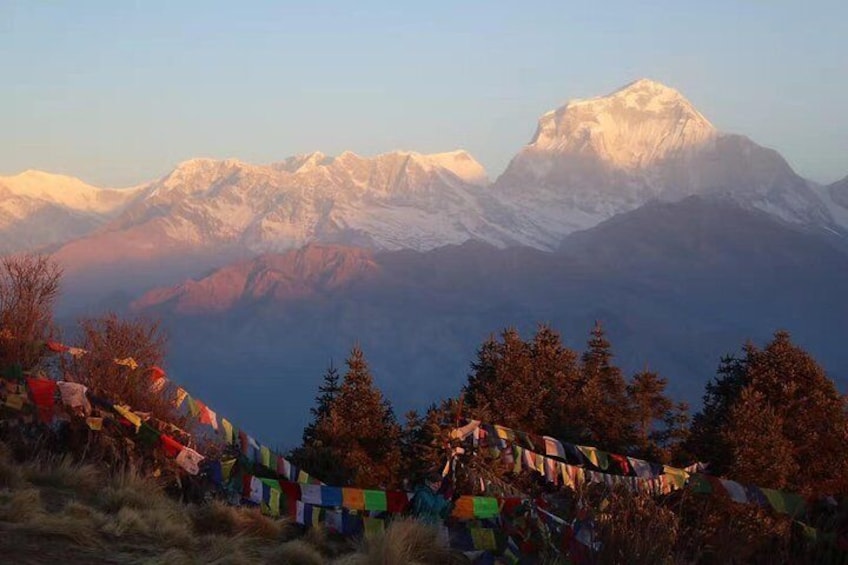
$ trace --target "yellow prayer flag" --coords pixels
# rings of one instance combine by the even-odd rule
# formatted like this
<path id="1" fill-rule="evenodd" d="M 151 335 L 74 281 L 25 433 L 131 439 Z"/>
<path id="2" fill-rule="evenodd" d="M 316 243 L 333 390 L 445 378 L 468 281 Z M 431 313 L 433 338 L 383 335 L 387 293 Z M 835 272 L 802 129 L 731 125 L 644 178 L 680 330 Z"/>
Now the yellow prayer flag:
<path id="1" fill-rule="evenodd" d="M 271 456 L 269 448 L 263 445 L 260 449 L 261 464 L 267 468 L 271 468 L 270 460 L 271 462 Z"/>
<path id="2" fill-rule="evenodd" d="M 225 481 L 229 479 L 232 473 L 232 471 L 236 462 L 236 459 L 231 459 L 229 460 L 225 460 L 221 462 L 222 473 L 222 477 Z"/>
<path id="3" fill-rule="evenodd" d="M 137 362 L 131 357 L 129 357 L 122 359 L 115 359 L 114 362 L 119 365 L 125 366 L 129 368 L 134 370 L 138 368 Z"/>
<path id="4" fill-rule="evenodd" d="M 114 410 L 123 417 L 135 426 L 137 431 L 141 425 L 141 420 L 137 415 L 130 411 L 128 407 L 119 405 L 114 405 Z"/>
<path id="5" fill-rule="evenodd" d="M 102 430 L 103 418 L 99 417 L 87 417 L 86 422 L 88 426 L 91 430 L 98 431 Z"/>
<path id="6" fill-rule="evenodd" d="M 25 399 L 22 395 L 16 394 L 8 394 L 5 404 L 6 406 L 15 410 L 21 410 L 25 403 Z"/>
<path id="7" fill-rule="evenodd" d="M 179 408 L 180 407 L 188 394 L 186 390 L 179 386 L 176 391 L 174 402 L 174 407 Z"/>
<path id="8" fill-rule="evenodd" d="M 271 516 L 276 517 L 280 516 L 280 501 L 281 491 L 271 488 L 270 490 L 269 505 Z"/>
<path id="9" fill-rule="evenodd" d="M 301 470 L 299 470 L 297 480 L 298 483 L 304 484 L 308 484 L 309 480 L 309 476 L 305 471 Z"/>
<path id="10" fill-rule="evenodd" d="M 364 531 L 366 539 L 370 539 L 374 537 L 383 533 L 385 524 L 383 520 L 366 516 L 363 517 L 364 525 Z"/>
<path id="11" fill-rule="evenodd" d="M 475 551 L 476 550 L 484 550 L 493 551 L 497 549 L 497 545 L 493 530 L 489 528 L 477 528 L 471 527 L 470 531 Z"/>
<path id="12" fill-rule="evenodd" d="M 668 466 L 664 466 L 664 472 L 668 480 L 669 486 L 675 490 L 684 488 L 689 477 L 689 473 L 682 469 Z"/>
<path id="13" fill-rule="evenodd" d="M 222 418 L 221 424 L 223 429 L 225 441 L 227 444 L 231 445 L 234 443 L 234 439 L 233 426 L 226 418 Z"/>

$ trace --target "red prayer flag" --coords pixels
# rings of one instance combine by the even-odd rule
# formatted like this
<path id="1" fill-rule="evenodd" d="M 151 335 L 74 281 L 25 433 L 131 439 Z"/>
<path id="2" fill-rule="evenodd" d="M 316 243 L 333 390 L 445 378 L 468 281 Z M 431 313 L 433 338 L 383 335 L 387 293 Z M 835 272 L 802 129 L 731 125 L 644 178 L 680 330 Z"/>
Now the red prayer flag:
<path id="1" fill-rule="evenodd" d="M 57 385 L 55 381 L 49 379 L 33 378 L 31 377 L 26 379 L 27 385 L 30 391 L 32 400 L 34 404 L 40 407 L 52 407 L 55 403 L 55 394 L 57 389 Z"/>
<path id="2" fill-rule="evenodd" d="M 407 494 L 405 492 L 397 491 L 387 491 L 387 512 L 392 513 L 402 513 L 406 511 L 409 501 Z"/>
<path id="3" fill-rule="evenodd" d="M 59 342 L 48 340 L 46 343 L 47 348 L 54 352 L 61 353 L 69 351 L 69 347 L 64 345 Z"/>
<path id="4" fill-rule="evenodd" d="M 167 456 L 171 457 L 175 457 L 181 452 L 183 448 L 182 444 L 181 444 L 171 437 L 165 434 L 161 434 L 160 439 L 164 451 Z"/>

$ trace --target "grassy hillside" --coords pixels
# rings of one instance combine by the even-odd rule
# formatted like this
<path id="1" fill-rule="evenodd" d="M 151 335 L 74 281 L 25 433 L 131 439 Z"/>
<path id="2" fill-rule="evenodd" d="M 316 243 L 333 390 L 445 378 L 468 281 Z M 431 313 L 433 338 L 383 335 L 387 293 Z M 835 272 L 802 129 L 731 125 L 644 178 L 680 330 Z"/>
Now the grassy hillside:
<path id="1" fill-rule="evenodd" d="M 44 458 L 22 463 L 13 460 L 5 444 L 0 443 L 0 560 L 9 563 L 161 563 L 165 564 L 218 563 L 273 563 L 303 565 L 330 563 L 353 565 L 400 563 L 466 563 L 464 556 L 440 548 L 435 541 L 436 532 L 416 522 L 396 521 L 383 534 L 364 540 L 345 540 L 331 536 L 320 527 L 304 532 L 300 526 L 285 519 L 269 519 L 255 509 L 233 507 L 217 501 L 185 505 L 168 496 L 161 484 L 126 470 L 107 472 L 91 465 L 78 465 L 67 459 Z"/>

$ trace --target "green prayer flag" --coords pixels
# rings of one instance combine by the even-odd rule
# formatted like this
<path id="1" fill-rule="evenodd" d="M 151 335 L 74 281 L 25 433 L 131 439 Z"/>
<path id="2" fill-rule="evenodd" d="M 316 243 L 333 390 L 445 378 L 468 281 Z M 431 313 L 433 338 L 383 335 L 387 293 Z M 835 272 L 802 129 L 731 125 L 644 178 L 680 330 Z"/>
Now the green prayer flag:
<path id="1" fill-rule="evenodd" d="M 367 490 L 364 491 L 365 505 L 365 510 L 382 511 L 387 511 L 387 499 L 385 491 Z"/>
<path id="2" fill-rule="evenodd" d="M 195 417 L 199 414 L 200 410 L 196 403 L 189 393 L 187 394 L 185 400 L 187 404 L 190 414 Z"/>
<path id="3" fill-rule="evenodd" d="M 160 437 L 160 432 L 146 423 L 147 422 L 143 422 L 140 427 L 137 434 L 137 440 L 143 445 L 148 448 L 153 448 L 158 444 Z"/>
<path id="4" fill-rule="evenodd" d="M 785 493 L 773 489 L 761 488 L 761 491 L 767 499 L 775 511 L 795 517 L 801 515 L 805 509 L 805 503 L 803 498 L 799 495 L 791 493 Z"/>
<path id="5" fill-rule="evenodd" d="M 474 515 L 475 518 L 491 518 L 499 516 L 499 507 L 498 500 L 493 497 L 474 497 L 473 501 Z"/>
<path id="6" fill-rule="evenodd" d="M 702 494 L 709 494 L 713 492 L 712 486 L 705 476 L 699 474 L 695 474 L 690 476 L 690 486 L 694 492 Z"/>

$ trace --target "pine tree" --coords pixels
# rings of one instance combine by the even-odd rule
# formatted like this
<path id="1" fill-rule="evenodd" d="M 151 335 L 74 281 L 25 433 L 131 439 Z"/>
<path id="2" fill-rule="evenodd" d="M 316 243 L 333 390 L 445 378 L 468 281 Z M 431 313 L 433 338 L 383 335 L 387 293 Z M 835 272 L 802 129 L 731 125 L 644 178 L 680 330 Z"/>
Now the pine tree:
<path id="1" fill-rule="evenodd" d="M 579 441 L 611 451 L 625 452 L 632 446 L 634 439 L 634 414 L 627 396 L 627 384 L 619 368 L 612 364 L 612 355 L 611 346 L 600 323 L 596 322 L 589 339 L 588 346 L 581 359 L 580 385 L 578 394 L 581 410 L 574 415 Z"/>
<path id="2" fill-rule="evenodd" d="M 577 374 L 575 354 L 563 346 L 559 335 L 549 327 L 542 325 L 537 331 L 532 341 L 525 342 L 514 328 L 503 330 L 500 342 L 491 337 L 481 346 L 463 391 L 465 404 L 469 414 L 478 419 L 525 431 L 540 433 L 553 433 L 556 428 L 561 425 L 562 405 L 576 385 Z"/>
<path id="3" fill-rule="evenodd" d="M 809 495 L 848 493 L 848 426 L 848 405 L 823 370 L 808 353 L 792 343 L 788 332 L 777 332 L 771 342 L 762 351 L 750 343 L 745 346 L 745 359 L 725 361 L 720 378 L 708 386 L 703 412 L 696 416 L 689 448 L 700 457 L 716 457 L 718 464 L 710 458 L 711 470 L 744 480 L 754 480 L 762 485 L 793 490 Z"/>
<path id="4" fill-rule="evenodd" d="M 715 378 L 707 383 L 703 401 L 703 408 L 693 418 L 690 436 L 685 443 L 684 450 L 704 462 L 709 462 L 709 472 L 719 475 L 726 474 L 733 460 L 732 448 L 723 430 L 730 418 L 731 410 L 749 381 L 748 374 L 747 359 L 742 359 L 732 356 L 726 356 L 722 359 Z M 753 346 L 747 343 L 744 348 L 748 350 Z"/>
<path id="5" fill-rule="evenodd" d="M 343 477 L 340 484 L 365 487 L 383 487 L 394 486 L 398 483 L 401 460 L 400 441 L 401 431 L 390 405 L 375 386 L 362 350 L 356 345 L 346 361 L 348 369 L 325 418 L 316 425 L 315 438 L 329 448 Z"/>
<path id="6" fill-rule="evenodd" d="M 303 432 L 303 445 L 311 445 L 315 439 L 315 431 L 318 423 L 324 420 L 328 415 L 333 402 L 340 390 L 338 371 L 331 361 L 326 373 L 324 374 L 322 383 L 319 387 L 319 394 L 315 400 L 315 406 L 309 409 L 313 419 L 305 428 Z"/>
<path id="7" fill-rule="evenodd" d="M 784 435 L 784 420 L 781 414 L 769 403 L 764 394 L 750 387 L 742 390 L 739 400 L 731 408 L 729 420 L 722 432 L 733 455 L 732 475 L 734 479 L 744 483 L 778 489 L 785 489 L 793 483 L 793 477 L 798 474 L 799 468 L 793 454 L 794 448 L 791 440 Z"/>
<path id="8" fill-rule="evenodd" d="M 635 454 L 648 459 L 667 459 L 668 455 L 662 451 L 662 447 L 669 439 L 668 424 L 676 421 L 673 412 L 676 406 L 665 394 L 667 380 L 661 377 L 657 373 L 645 370 L 634 375 L 627 387 L 627 394 L 632 406 L 635 425 Z"/>

